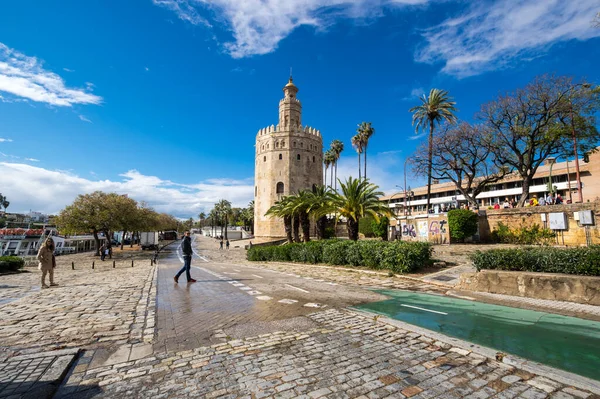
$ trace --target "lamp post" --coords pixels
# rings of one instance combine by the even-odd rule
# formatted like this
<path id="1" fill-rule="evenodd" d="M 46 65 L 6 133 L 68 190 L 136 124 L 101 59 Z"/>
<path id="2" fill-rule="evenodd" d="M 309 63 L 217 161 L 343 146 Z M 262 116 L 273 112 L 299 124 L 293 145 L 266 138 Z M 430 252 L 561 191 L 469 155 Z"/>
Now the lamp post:
<path id="1" fill-rule="evenodd" d="M 545 160 L 550 164 L 549 173 L 549 182 L 547 187 L 548 191 L 552 197 L 553 191 L 552 178 L 552 168 L 556 161 L 556 158 L 552 157 L 549 157 Z"/>
<path id="2" fill-rule="evenodd" d="M 578 194 L 578 202 L 583 203 L 582 187 L 581 185 L 579 163 L 578 157 L 577 142 L 575 127 L 573 109 L 572 92 L 571 92 L 569 98 L 570 112 L 572 132 L 573 143 L 574 149 L 575 162 L 577 186 Z M 571 91 L 579 86 L 586 88 L 590 88 L 590 84 L 585 83 L 573 85 Z"/>

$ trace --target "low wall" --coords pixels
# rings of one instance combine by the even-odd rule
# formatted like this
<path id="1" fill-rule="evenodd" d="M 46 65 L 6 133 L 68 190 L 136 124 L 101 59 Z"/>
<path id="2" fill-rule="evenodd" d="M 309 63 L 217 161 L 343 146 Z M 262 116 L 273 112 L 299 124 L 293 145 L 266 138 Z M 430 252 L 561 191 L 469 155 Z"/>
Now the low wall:
<path id="1" fill-rule="evenodd" d="M 600 226 L 597 224 L 600 219 L 600 202 L 596 201 L 586 203 L 529 207 L 494 210 L 479 210 L 479 229 L 481 241 L 490 241 L 492 232 L 496 229 L 499 223 L 503 223 L 513 229 L 523 226 L 530 227 L 536 224 L 542 227 L 550 228 L 550 213 L 563 213 L 566 217 L 566 229 L 562 230 L 556 230 L 557 235 L 555 244 L 559 245 L 576 246 L 590 244 L 600 244 Z M 583 226 L 576 219 L 576 213 L 583 210 L 592 210 L 594 214 L 595 225 L 591 226 Z"/>
<path id="2" fill-rule="evenodd" d="M 433 214 L 428 217 L 414 217 L 410 216 L 405 218 L 392 219 L 390 222 L 389 237 L 390 240 L 399 239 L 407 241 L 428 241 L 437 244 L 446 244 L 450 243 L 450 239 L 448 225 L 447 214 Z"/>
<path id="3" fill-rule="evenodd" d="M 565 301 L 600 306 L 600 277 L 566 275 L 562 274 L 502 271 L 487 270 L 473 273 L 463 273 L 456 288 L 462 290 L 493 293 L 532 298 Z"/>

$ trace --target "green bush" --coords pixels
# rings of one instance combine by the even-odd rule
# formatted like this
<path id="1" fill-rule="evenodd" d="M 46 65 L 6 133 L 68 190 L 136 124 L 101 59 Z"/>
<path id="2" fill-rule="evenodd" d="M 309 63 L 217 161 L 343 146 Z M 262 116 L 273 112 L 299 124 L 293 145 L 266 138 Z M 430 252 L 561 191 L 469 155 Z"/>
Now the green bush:
<path id="1" fill-rule="evenodd" d="M 14 256 L 4 256 L 0 258 L 0 272 L 9 272 L 16 271 L 24 267 L 25 262 L 22 258 Z"/>
<path id="2" fill-rule="evenodd" d="M 364 235 L 366 237 L 370 238 L 374 237 L 373 227 L 374 219 L 371 217 L 364 217 L 359 220 L 359 233 Z"/>
<path id="3" fill-rule="evenodd" d="M 521 226 L 515 229 L 511 229 L 506 225 L 500 222 L 492 232 L 492 239 L 497 242 L 518 244 L 525 245 L 530 245 L 541 244 L 548 245 L 554 240 L 555 234 L 551 229 L 543 228 L 537 224 L 532 225 L 531 227 Z"/>
<path id="4" fill-rule="evenodd" d="M 306 243 L 297 243 L 278 246 L 254 246 L 248 250 L 247 259 L 251 261 L 289 261 L 303 263 L 324 263 L 336 265 L 364 266 L 375 269 L 386 269 L 398 273 L 413 272 L 428 264 L 431 256 L 432 246 L 426 242 L 403 242 L 399 241 L 391 242 L 370 240 L 364 241 L 335 240 L 327 240 L 313 241 Z"/>
<path id="5" fill-rule="evenodd" d="M 463 209 L 457 209 L 448 211 L 448 224 L 451 238 L 457 240 L 461 241 L 461 242 L 477 233 L 478 225 L 478 218 L 477 214 L 469 210 Z"/>
<path id="6" fill-rule="evenodd" d="M 373 220 L 371 224 L 373 225 L 371 227 L 373 234 L 374 237 L 382 238 L 383 240 L 387 240 L 388 231 L 389 225 L 389 220 L 387 217 L 383 216 L 384 217 L 381 217 L 379 222 Z"/>
<path id="7" fill-rule="evenodd" d="M 490 269 L 512 271 L 546 272 L 551 273 L 560 273 L 581 275 L 600 276 L 600 245 L 587 247 L 575 248 L 528 247 L 509 249 L 496 249 L 485 251 L 477 251 L 470 256 L 477 270 Z"/>

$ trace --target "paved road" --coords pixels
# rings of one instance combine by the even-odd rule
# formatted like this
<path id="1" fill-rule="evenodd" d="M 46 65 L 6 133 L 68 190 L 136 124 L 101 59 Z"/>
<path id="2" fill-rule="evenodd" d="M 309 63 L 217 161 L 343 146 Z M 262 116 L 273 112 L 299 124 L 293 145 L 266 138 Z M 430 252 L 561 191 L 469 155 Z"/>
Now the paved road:
<path id="1" fill-rule="evenodd" d="M 194 242 L 194 254 L 192 262 L 192 277 L 196 279 L 197 283 L 187 283 L 184 273 L 176 284 L 172 278 L 183 263 L 181 248 L 176 248 L 160 263 L 158 272 L 157 323 L 158 332 L 155 347 L 157 351 L 172 351 L 189 349 L 221 342 L 230 339 L 239 339 L 279 331 L 300 331 L 315 326 L 306 316 L 320 309 L 342 308 L 362 303 L 383 300 L 384 296 L 362 289 L 345 287 L 331 281 L 300 276 L 290 273 L 237 264 L 212 262 L 203 255 L 198 245 Z"/>

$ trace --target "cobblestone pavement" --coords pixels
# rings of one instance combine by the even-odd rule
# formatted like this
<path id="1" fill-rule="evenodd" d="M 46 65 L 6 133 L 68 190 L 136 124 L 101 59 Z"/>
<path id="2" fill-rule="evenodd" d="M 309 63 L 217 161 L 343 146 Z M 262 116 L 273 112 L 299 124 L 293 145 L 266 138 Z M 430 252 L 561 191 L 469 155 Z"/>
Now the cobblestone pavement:
<path id="1" fill-rule="evenodd" d="M 112 398 L 178 398 L 191 397 L 214 398 L 468 398 L 590 398 L 595 397 L 589 392 L 520 370 L 459 348 L 380 322 L 373 318 L 341 310 L 332 309 L 308 315 L 318 327 L 302 332 L 280 332 L 172 353 L 159 353 L 143 359 L 73 373 L 58 393 L 57 398 L 107 397 Z"/>
<path id="2" fill-rule="evenodd" d="M 72 347 L 90 347 L 143 341 L 144 327 L 148 319 L 152 324 L 154 303 L 150 301 L 149 294 L 153 281 L 154 267 L 144 263 L 132 268 L 121 265 L 117 268 L 108 267 L 84 270 L 73 270 L 58 266 L 54 277 L 60 286 L 39 290 L 39 272 L 0 276 L 0 281 L 3 287 L 8 286 L 13 288 L 0 289 L 0 296 L 6 302 L 0 305 L 0 360 L 15 354 L 23 354 Z M 153 326 L 147 332 L 151 337 L 153 333 Z M 146 311 L 149 305 L 152 311 Z"/>
<path id="3" fill-rule="evenodd" d="M 75 358 L 77 354 L 78 350 L 58 350 L 60 351 L 47 352 L 13 357 L 4 362 L 0 363 L 0 398 L 16 398 L 24 396 L 31 397 L 44 397 L 52 395 L 56 390 L 68 368 Z"/>

